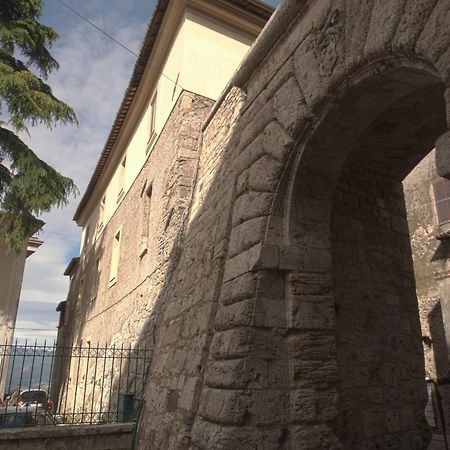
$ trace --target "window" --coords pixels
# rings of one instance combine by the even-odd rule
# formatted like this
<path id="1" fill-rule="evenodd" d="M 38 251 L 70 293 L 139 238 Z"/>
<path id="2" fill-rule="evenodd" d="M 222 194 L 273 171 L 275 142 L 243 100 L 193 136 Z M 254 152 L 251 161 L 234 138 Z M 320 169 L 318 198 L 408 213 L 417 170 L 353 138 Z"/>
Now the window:
<path id="1" fill-rule="evenodd" d="M 439 225 L 446 222 L 450 221 L 450 180 L 442 179 L 434 184 L 434 192 L 436 207 L 438 218 Z"/>
<path id="2" fill-rule="evenodd" d="M 119 185 L 119 192 L 117 200 L 118 203 L 123 197 L 124 195 L 124 191 L 126 176 L 125 178 L 126 172 L 126 155 L 125 155 L 121 162 L 119 169 L 118 181 Z"/>
<path id="3" fill-rule="evenodd" d="M 116 283 L 117 279 L 119 263 L 120 251 L 121 233 L 121 229 L 119 229 L 114 236 L 113 240 L 111 261 L 109 286 L 111 286 Z"/>
<path id="4" fill-rule="evenodd" d="M 84 290 L 84 277 L 80 279 L 80 280 L 78 292 L 78 296 L 77 298 L 75 314 L 77 315 L 80 314 L 81 310 L 81 306 L 83 298 Z"/>
<path id="5" fill-rule="evenodd" d="M 146 188 L 145 192 L 142 224 L 143 222 L 142 231 L 141 245 L 140 256 L 141 258 L 147 253 L 150 228 L 151 209 L 152 187 L 152 183 Z M 145 183 L 144 188 L 145 190 L 146 185 Z"/>
<path id="6" fill-rule="evenodd" d="M 100 260 L 98 257 L 96 260 L 95 271 L 93 275 L 94 279 L 93 279 L 91 296 L 91 300 L 93 300 L 97 297 L 99 288 L 99 282 L 101 273 L 100 266 Z"/>
<path id="7" fill-rule="evenodd" d="M 90 226 L 87 226 L 84 230 L 83 242 L 82 249 L 83 252 L 86 252 L 89 243 L 90 233 Z"/>
<path id="8" fill-rule="evenodd" d="M 97 234 L 99 234 L 102 230 L 104 226 L 105 218 L 105 211 L 106 199 L 106 195 L 104 195 L 101 200 L 99 208 L 99 214 L 97 230 Z"/>
<path id="9" fill-rule="evenodd" d="M 149 121 L 149 138 L 147 146 L 147 152 L 148 152 L 156 137 L 156 113 L 157 97 L 157 93 L 156 91 L 150 102 L 149 109 L 150 116 Z"/>

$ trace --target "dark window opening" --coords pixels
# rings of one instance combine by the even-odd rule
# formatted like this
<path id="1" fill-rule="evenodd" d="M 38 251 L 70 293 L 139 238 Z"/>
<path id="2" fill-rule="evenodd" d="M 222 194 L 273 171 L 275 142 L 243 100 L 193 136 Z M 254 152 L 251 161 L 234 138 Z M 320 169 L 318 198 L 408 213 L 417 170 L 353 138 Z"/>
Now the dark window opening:
<path id="1" fill-rule="evenodd" d="M 439 225 L 440 224 L 450 221 L 450 180 L 442 179 L 434 184 L 434 191 L 436 207 L 438 218 Z"/>

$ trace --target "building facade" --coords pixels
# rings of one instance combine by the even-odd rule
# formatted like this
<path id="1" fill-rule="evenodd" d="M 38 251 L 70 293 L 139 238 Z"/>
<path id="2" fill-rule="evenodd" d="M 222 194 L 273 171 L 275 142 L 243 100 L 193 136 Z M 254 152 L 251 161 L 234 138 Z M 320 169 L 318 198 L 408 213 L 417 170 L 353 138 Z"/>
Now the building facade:
<path id="1" fill-rule="evenodd" d="M 0 239 L 0 345 L 12 345 L 18 309 L 24 271 L 26 259 L 34 253 L 42 245 L 43 241 L 33 236 L 31 236 L 23 247 L 21 251 L 17 252 L 9 249 L 4 242 Z M 0 399 L 3 399 L 8 375 L 8 361 L 0 359 Z"/>
<path id="2" fill-rule="evenodd" d="M 450 416 L 450 388 L 448 352 L 449 345 L 444 321 L 448 320 L 448 314 L 446 306 L 450 293 L 448 285 L 450 255 L 448 237 L 450 213 L 449 205 L 450 199 L 449 193 L 450 181 L 439 177 L 436 172 L 435 155 L 434 150 L 413 169 L 404 181 L 405 200 L 407 207 L 416 285 L 420 316 L 425 362 L 425 372 L 428 379 L 435 382 L 440 395 L 433 398 L 435 415 L 436 429 L 442 429 L 443 424 L 440 415 L 440 401 L 446 422 Z"/>
<path id="3" fill-rule="evenodd" d="M 268 19 L 273 10 L 259 2 L 215 2 L 194 0 L 185 2 L 159 1 L 148 31 L 137 65 L 117 118 L 90 184 L 76 212 L 75 219 L 83 229 L 80 256 L 72 260 L 65 273 L 70 279 L 70 288 L 66 302 L 58 307 L 63 313 L 58 329 L 58 341 L 61 346 L 78 345 L 88 346 L 99 342 L 103 345 L 138 345 L 152 347 L 156 329 L 148 318 L 158 315 L 158 299 L 179 251 L 180 240 L 189 212 L 198 165 L 202 126 L 228 81 Z M 58 393 L 70 391 L 77 368 L 70 368 L 69 359 L 59 358 L 54 377 L 52 398 L 61 403 L 72 405 Z"/>
<path id="4" fill-rule="evenodd" d="M 153 349 L 137 443 L 140 449 L 426 449 L 431 434 L 423 413 L 427 402 L 426 375 L 436 380 L 448 371 L 442 338 L 448 336 L 445 264 L 426 260 L 435 242 L 427 236 L 429 218 L 419 207 L 430 184 L 442 177 L 450 179 L 450 160 L 448 127 L 450 16 L 447 1 L 364 2 L 284 0 L 235 72 L 234 68 L 273 11 L 257 0 L 159 2 L 129 87 L 103 154 L 74 218 L 84 230 L 80 258 L 67 269 L 71 279 L 63 336 L 71 342 L 111 341 L 148 345 Z M 402 181 L 421 161 L 428 171 L 409 184 Z M 442 314 L 439 333 L 429 319 L 437 308 L 439 296 Z M 198 71 L 218 84 L 207 91 Z M 223 78 L 212 72 L 226 61 Z M 235 54 L 233 64 L 218 49 Z M 171 95 L 161 85 L 172 79 Z M 436 235 L 446 246 L 446 229 Z M 413 275 L 425 266 L 429 275 Z M 404 194 L 412 212 L 407 216 Z M 434 158 L 437 172 L 429 171 Z"/>

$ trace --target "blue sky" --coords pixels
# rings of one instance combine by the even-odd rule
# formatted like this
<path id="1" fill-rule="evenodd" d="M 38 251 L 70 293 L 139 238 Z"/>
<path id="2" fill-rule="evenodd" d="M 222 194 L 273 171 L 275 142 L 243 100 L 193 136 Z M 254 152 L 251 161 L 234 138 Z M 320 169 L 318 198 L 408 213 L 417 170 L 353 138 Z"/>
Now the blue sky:
<path id="1" fill-rule="evenodd" d="M 130 77 L 136 58 L 76 16 L 56 0 L 46 0 L 42 22 L 53 27 L 61 37 L 51 50 L 60 65 L 60 70 L 50 75 L 49 82 L 55 94 L 73 107 L 78 115 L 79 126 L 58 126 L 51 131 L 41 127 L 30 129 L 31 138 L 23 137 L 38 155 L 64 174 L 73 178 L 82 195 L 85 189 L 99 155 L 103 148 Z M 40 236 L 45 242 L 41 248 L 27 260 L 17 322 L 16 338 L 55 338 L 55 331 L 35 331 L 34 329 L 56 330 L 58 315 L 55 311 L 55 306 L 67 296 L 68 278 L 63 276 L 64 269 L 71 258 L 79 253 L 80 230 L 72 220 L 80 196 L 63 209 L 57 209 L 42 217 L 46 224 Z M 155 0 L 63 0 L 68 4 L 137 54 L 154 8 Z M 269 0 L 269 4 L 276 5 L 278 0 Z"/>

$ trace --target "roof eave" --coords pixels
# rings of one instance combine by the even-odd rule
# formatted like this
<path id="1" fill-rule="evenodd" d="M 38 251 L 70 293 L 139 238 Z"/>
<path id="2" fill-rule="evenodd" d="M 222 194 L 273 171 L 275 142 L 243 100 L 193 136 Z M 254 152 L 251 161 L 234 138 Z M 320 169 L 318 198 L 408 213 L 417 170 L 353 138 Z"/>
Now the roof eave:
<path id="1" fill-rule="evenodd" d="M 151 20 L 148 28 L 127 89 L 123 98 L 106 143 L 94 170 L 85 192 L 82 197 L 73 217 L 74 221 L 81 225 L 80 220 L 84 210 L 88 203 L 103 172 L 108 161 L 128 112 L 134 99 L 145 71 L 147 64 L 167 10 L 171 0 L 158 0 Z M 225 1 L 247 10 L 267 21 L 270 17 L 274 10 L 272 7 L 257 0 L 227 0 Z"/>

